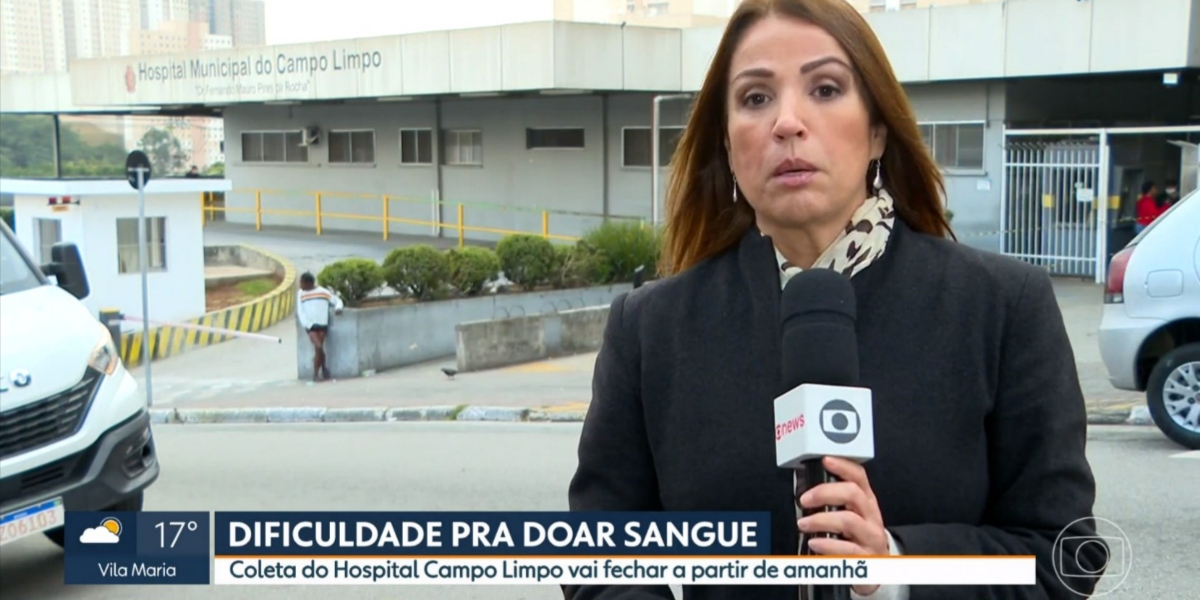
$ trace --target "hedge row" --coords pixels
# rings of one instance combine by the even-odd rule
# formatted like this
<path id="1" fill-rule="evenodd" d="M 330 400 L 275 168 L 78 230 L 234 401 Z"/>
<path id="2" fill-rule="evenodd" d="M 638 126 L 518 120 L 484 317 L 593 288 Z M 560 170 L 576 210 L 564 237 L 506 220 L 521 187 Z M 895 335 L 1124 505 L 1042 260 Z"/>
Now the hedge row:
<path id="1" fill-rule="evenodd" d="M 561 245 L 532 234 L 512 234 L 501 239 L 494 250 L 482 247 L 468 247 L 439 250 L 427 244 L 395 248 L 380 262 L 364 258 L 345 259 L 326 266 L 317 276 L 319 284 L 336 291 L 351 306 L 359 305 L 375 292 L 388 289 L 403 297 L 424 301 L 478 295 L 502 276 L 523 290 L 546 288 L 560 289 L 631 281 L 638 266 L 644 267 L 646 273 L 653 273 L 659 257 L 660 238 L 658 232 L 632 222 L 610 222 L 589 232 L 575 244 Z"/>

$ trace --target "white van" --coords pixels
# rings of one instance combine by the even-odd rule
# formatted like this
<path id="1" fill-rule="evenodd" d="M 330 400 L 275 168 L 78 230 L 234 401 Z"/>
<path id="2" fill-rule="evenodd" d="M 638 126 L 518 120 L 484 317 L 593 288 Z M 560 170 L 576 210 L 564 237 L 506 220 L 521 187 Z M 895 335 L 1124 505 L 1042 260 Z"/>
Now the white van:
<path id="1" fill-rule="evenodd" d="M 74 244 L 62 242 L 52 247 L 50 264 L 38 266 L 4 222 L 0 221 L 0 368 L 0 546 L 40 533 L 62 546 L 65 511 L 141 511 L 144 490 L 158 479 L 159 469 L 146 399 L 134 378 L 125 370 L 108 328 L 80 302 L 90 291 L 78 249 Z"/>

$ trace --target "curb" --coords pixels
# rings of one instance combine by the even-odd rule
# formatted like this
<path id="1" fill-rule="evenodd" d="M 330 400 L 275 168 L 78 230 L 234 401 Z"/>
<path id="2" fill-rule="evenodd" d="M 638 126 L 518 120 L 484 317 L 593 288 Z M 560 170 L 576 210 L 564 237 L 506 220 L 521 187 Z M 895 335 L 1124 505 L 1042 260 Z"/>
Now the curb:
<path id="1" fill-rule="evenodd" d="M 152 424 L 293 423 L 427 422 L 520 422 L 543 423 L 578 423 L 583 421 L 587 410 L 564 410 L 479 406 L 430 406 L 397 408 L 377 407 L 343 408 L 306 407 L 197 409 L 181 408 L 150 409 Z M 1113 409 L 1089 411 L 1087 421 L 1089 425 L 1131 425 L 1152 426 L 1153 422 L 1145 405 L 1129 409 Z"/>

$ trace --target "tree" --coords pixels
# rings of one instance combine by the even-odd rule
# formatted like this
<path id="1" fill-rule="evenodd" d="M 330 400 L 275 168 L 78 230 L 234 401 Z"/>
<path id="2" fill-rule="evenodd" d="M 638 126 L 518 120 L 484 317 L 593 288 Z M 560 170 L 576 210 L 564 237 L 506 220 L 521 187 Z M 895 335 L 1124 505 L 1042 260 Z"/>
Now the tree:
<path id="1" fill-rule="evenodd" d="M 137 146 L 147 154 L 150 159 L 154 176 L 166 177 L 184 171 L 188 156 L 184 151 L 180 142 L 171 131 L 158 128 L 151 128 L 143 136 Z"/>
<path id="2" fill-rule="evenodd" d="M 7 177 L 54 177 L 54 131 L 53 118 L 48 115 L 0 115 L 0 175 Z M 89 141 L 81 133 L 81 128 L 87 128 L 87 122 L 63 121 L 59 129 L 61 168 L 63 177 L 123 177 L 126 150 L 119 136 L 99 133 L 92 126 Z"/>

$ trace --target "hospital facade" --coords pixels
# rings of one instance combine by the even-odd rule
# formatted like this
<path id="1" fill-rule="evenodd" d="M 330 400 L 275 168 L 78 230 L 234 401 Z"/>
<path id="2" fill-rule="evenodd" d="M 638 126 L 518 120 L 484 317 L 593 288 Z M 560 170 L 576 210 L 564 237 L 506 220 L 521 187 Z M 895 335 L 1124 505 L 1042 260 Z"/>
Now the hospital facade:
<path id="1" fill-rule="evenodd" d="M 224 120 L 225 174 L 234 188 L 209 210 L 209 217 L 272 226 L 449 236 L 490 241 L 508 231 L 538 232 L 555 239 L 570 240 L 607 219 L 659 220 L 671 149 L 686 120 L 690 97 L 700 88 L 723 29 L 719 26 L 665 27 L 550 21 L 309 44 L 203 51 L 177 55 L 79 61 L 63 74 L 10 76 L 0 83 L 0 107 L 5 113 L 208 115 Z M 1200 6 L 1187 0 L 1010 0 L 865 14 L 905 88 L 933 155 L 943 169 L 954 229 L 963 243 L 1032 260 L 1060 274 L 1100 278 L 1120 229 L 1129 222 L 1142 180 L 1178 179 L 1185 191 L 1196 187 L 1200 130 Z M 652 176 L 655 130 L 660 142 L 657 181 Z"/>

